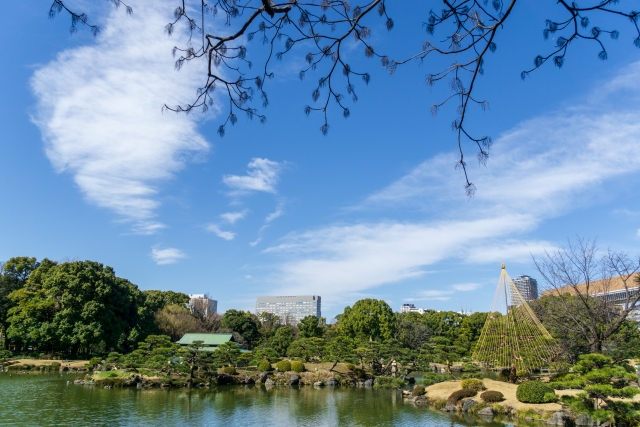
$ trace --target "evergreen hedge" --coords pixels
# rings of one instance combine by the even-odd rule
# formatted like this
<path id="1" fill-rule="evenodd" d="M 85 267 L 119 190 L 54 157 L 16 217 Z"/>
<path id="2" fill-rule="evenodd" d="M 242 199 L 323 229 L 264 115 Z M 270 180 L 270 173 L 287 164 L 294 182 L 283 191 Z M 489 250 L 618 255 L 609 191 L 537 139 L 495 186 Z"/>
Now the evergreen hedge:
<path id="1" fill-rule="evenodd" d="M 550 386 L 539 381 L 527 381 L 520 384 L 517 389 L 516 394 L 518 401 L 525 403 L 532 403 L 536 404 L 556 402 L 558 399 L 554 391 Z"/>

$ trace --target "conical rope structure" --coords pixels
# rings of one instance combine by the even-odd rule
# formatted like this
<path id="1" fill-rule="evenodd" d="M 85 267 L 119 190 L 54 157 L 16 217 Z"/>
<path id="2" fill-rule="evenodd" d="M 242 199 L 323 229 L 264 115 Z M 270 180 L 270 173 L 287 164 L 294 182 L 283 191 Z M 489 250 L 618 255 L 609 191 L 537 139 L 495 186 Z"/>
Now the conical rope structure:
<path id="1" fill-rule="evenodd" d="M 509 368 L 530 371 L 547 366 L 559 355 L 559 349 L 552 337 L 536 316 L 520 292 L 507 273 L 503 262 L 500 277 L 491 308 L 471 359 L 490 369 Z"/>

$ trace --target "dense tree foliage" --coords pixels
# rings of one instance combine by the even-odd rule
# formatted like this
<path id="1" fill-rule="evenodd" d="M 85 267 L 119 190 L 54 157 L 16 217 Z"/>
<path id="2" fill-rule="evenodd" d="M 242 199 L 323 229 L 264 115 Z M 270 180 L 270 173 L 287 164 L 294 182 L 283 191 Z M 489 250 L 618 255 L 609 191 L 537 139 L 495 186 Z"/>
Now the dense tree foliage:
<path id="1" fill-rule="evenodd" d="M 364 299 L 356 302 L 353 307 L 346 306 L 338 324 L 340 332 L 352 338 L 378 340 L 392 338 L 396 329 L 394 313 L 390 306 L 384 301 L 373 299 Z"/>
<path id="2" fill-rule="evenodd" d="M 252 347 L 254 342 L 259 339 L 258 324 L 254 318 L 252 317 L 250 313 L 232 309 L 225 312 L 222 318 L 222 327 L 236 332 L 241 335 L 248 345 L 250 347 Z"/>

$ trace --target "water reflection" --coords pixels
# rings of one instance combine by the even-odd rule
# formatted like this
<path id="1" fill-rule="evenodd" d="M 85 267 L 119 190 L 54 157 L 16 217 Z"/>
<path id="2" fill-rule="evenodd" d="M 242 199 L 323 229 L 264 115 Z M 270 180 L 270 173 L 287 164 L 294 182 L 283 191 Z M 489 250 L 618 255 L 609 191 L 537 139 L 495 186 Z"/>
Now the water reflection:
<path id="1" fill-rule="evenodd" d="M 221 387 L 217 389 L 172 390 L 164 389 L 114 389 L 108 390 L 87 386 L 66 385 L 67 378 L 36 376 L 12 378 L 0 373 L 0 424 L 9 426 L 16 425 L 87 425 L 186 426 L 199 425 L 210 426 L 233 425 L 287 426 L 411 426 L 420 424 L 437 427 L 472 426 L 505 427 L 502 423 L 480 420 L 475 418 L 442 413 L 404 402 L 394 391 L 368 388 L 316 388 L 312 387 L 272 388 L 268 390 L 262 386 Z"/>

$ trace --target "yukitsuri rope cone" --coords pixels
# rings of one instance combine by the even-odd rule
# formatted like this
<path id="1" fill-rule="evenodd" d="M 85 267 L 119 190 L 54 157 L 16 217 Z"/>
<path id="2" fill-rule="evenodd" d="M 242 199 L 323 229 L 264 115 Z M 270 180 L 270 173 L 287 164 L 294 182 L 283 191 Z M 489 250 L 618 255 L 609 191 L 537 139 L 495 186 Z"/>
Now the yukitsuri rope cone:
<path id="1" fill-rule="evenodd" d="M 500 277 L 491 308 L 472 357 L 475 362 L 479 362 L 489 369 L 507 368 L 530 371 L 547 366 L 559 355 L 558 347 L 549 333 L 537 318 L 507 273 L 503 262 Z"/>

